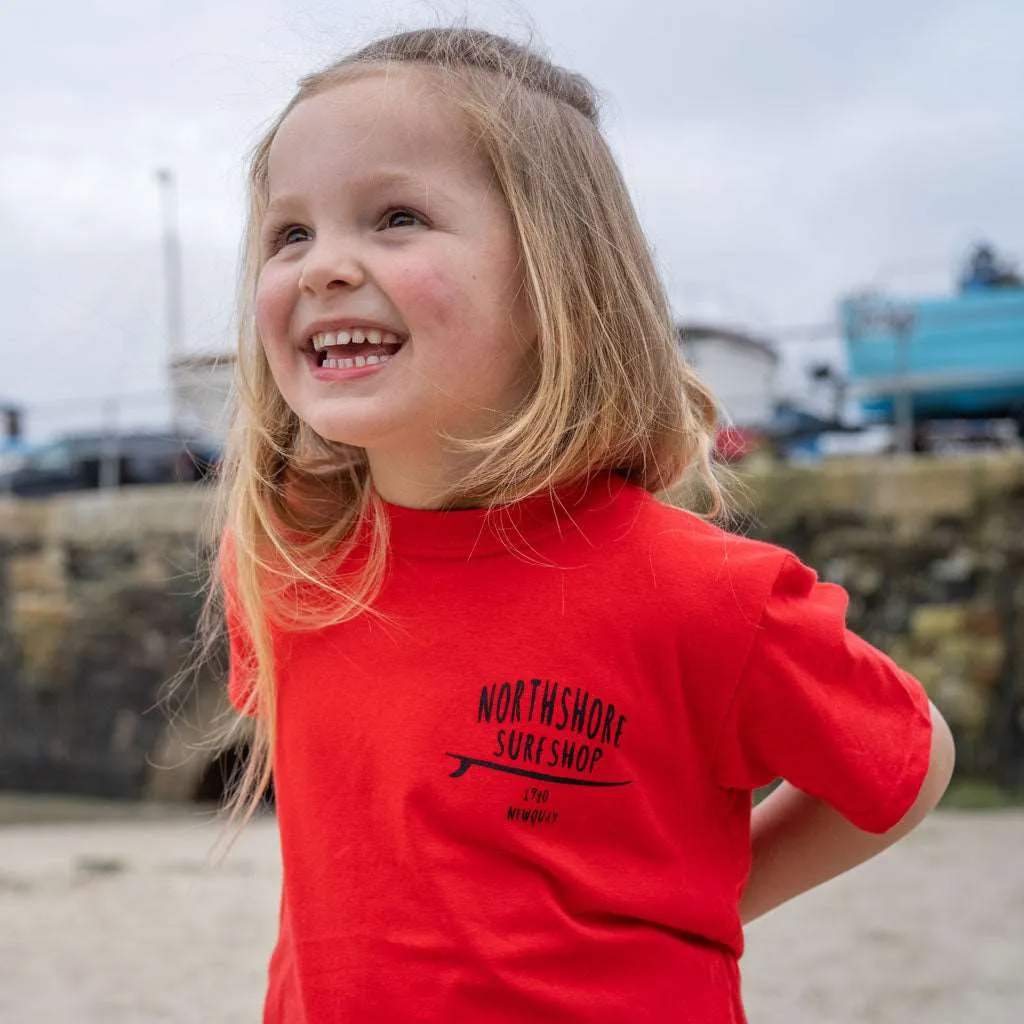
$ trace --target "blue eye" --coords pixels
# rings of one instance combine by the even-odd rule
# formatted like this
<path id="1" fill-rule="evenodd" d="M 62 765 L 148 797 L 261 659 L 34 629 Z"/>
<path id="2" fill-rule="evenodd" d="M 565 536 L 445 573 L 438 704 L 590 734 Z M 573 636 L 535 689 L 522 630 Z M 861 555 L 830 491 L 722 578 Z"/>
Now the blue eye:
<path id="1" fill-rule="evenodd" d="M 422 223 L 422 220 L 419 215 L 407 209 L 394 209 L 386 213 L 382 219 L 382 225 L 386 228 L 399 228 L 411 226 Z"/>
<path id="2" fill-rule="evenodd" d="M 285 228 L 278 232 L 277 239 L 277 245 L 280 246 L 295 244 L 302 241 L 308 240 L 311 233 L 307 228 L 301 226 L 293 225 Z"/>
<path id="3" fill-rule="evenodd" d="M 312 235 L 311 229 L 298 225 L 287 225 L 268 232 L 267 252 L 272 256 L 286 246 L 309 240 Z"/>

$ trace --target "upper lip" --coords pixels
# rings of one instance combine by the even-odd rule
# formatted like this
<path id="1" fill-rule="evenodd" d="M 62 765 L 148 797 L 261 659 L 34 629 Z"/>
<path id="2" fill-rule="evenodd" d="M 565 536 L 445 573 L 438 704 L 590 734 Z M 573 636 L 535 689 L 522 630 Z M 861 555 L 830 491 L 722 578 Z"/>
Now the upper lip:
<path id="1" fill-rule="evenodd" d="M 358 318 L 337 318 L 317 321 L 307 326 L 302 336 L 302 346 L 307 347 L 311 345 L 313 337 L 319 334 L 330 333 L 335 333 L 357 329 L 365 331 L 370 330 L 376 330 L 394 335 L 401 341 L 406 341 L 406 334 L 390 325 L 372 319 Z"/>

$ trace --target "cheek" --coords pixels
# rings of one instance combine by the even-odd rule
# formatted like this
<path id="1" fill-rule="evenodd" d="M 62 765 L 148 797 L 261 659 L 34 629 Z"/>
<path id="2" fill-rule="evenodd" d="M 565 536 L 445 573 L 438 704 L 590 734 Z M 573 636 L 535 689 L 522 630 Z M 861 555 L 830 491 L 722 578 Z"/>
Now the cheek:
<path id="1" fill-rule="evenodd" d="M 286 335 L 290 317 L 292 288 L 284 273 L 265 270 L 258 279 L 255 298 L 255 319 L 260 333 L 266 342 L 272 342 Z"/>
<path id="2" fill-rule="evenodd" d="M 423 325 L 438 325 L 448 327 L 478 322 L 481 314 L 480 299 L 473 291 L 470 269 L 462 272 L 440 263 L 420 264 L 395 269 L 386 289 L 401 302 L 404 314 Z"/>

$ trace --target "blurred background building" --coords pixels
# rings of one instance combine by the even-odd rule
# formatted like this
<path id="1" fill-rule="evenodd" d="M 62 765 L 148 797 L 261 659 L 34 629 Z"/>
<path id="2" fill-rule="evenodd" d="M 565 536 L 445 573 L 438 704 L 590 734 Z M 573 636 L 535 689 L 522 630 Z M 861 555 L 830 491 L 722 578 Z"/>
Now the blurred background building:
<path id="1" fill-rule="evenodd" d="M 223 440 L 228 426 L 229 404 L 235 367 L 235 355 L 226 352 L 218 354 L 192 354 L 178 357 L 169 364 L 168 375 L 175 420 L 179 429 L 205 436 L 217 441 Z"/>
<path id="2" fill-rule="evenodd" d="M 776 379 L 780 358 L 776 349 L 770 342 L 741 331 L 706 323 L 685 323 L 679 326 L 680 343 L 685 357 L 702 379 L 708 384 L 718 400 L 723 423 L 740 428 L 767 428 L 774 418 L 776 401 Z"/>

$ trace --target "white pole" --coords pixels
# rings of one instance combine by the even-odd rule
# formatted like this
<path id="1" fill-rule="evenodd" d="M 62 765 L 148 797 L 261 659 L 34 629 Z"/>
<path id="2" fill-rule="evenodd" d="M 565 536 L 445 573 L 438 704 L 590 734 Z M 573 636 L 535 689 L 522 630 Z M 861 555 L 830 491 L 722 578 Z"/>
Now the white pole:
<path id="1" fill-rule="evenodd" d="M 156 176 L 161 191 L 163 268 L 165 287 L 166 336 L 168 383 L 170 392 L 172 428 L 177 429 L 180 419 L 179 399 L 175 370 L 176 364 L 184 357 L 183 283 L 181 249 L 177 221 L 176 182 L 173 172 L 166 168 L 157 169 Z"/>

